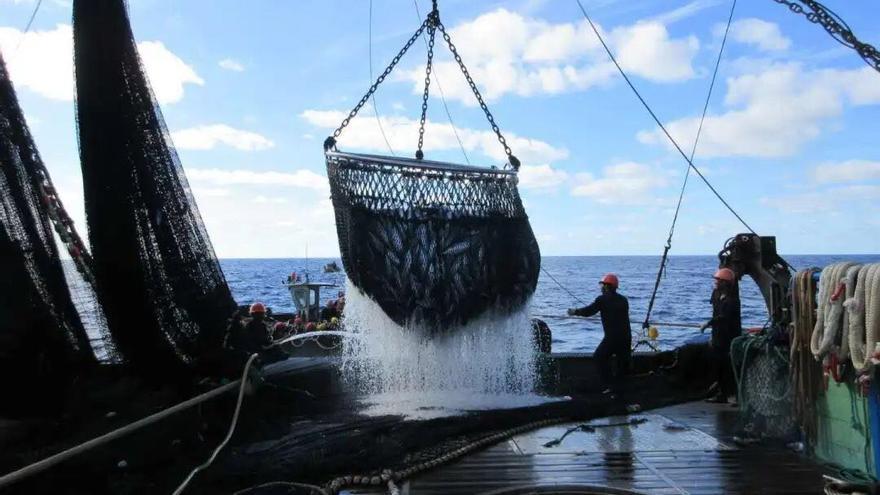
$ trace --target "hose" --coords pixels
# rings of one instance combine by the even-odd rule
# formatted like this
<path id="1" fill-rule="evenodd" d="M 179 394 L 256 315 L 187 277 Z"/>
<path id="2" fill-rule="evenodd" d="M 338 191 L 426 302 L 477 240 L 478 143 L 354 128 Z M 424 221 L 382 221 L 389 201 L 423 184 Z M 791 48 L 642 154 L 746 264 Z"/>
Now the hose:
<path id="1" fill-rule="evenodd" d="M 246 363 L 240 380 L 241 384 L 239 388 L 237 401 L 233 416 L 226 436 L 215 449 L 207 460 L 192 470 L 189 474 L 173 493 L 173 495 L 180 495 L 198 472 L 210 466 L 214 461 L 219 453 L 227 444 L 231 438 L 235 430 L 243 402 L 244 396 L 248 381 L 248 375 L 253 362 L 258 356 L 257 352 L 251 355 Z"/>

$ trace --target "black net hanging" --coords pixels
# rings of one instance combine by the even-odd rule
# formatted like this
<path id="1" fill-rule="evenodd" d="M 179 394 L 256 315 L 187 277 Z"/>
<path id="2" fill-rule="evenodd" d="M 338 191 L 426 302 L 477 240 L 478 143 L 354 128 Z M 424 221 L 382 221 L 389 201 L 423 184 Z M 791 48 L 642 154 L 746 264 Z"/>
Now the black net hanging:
<path id="1" fill-rule="evenodd" d="M 0 275 L 0 383 L 7 399 L 0 402 L 0 415 L 42 408 L 62 399 L 64 389 L 77 374 L 96 362 L 88 338 L 70 296 L 49 219 L 48 200 L 43 173 L 45 169 L 26 124 L 4 62 L 0 55 Z"/>
<path id="2" fill-rule="evenodd" d="M 325 154 L 342 260 L 353 284 L 376 301 L 388 316 L 401 325 L 419 325 L 436 332 L 463 324 L 482 314 L 511 312 L 523 306 L 535 291 L 540 267 L 540 252 L 517 189 L 518 160 L 513 155 L 441 22 L 435 5 L 434 9 L 333 135 L 325 141 Z M 513 170 L 475 167 L 423 160 L 422 148 L 435 35 L 439 29 L 505 150 Z M 336 139 L 421 33 L 427 33 L 429 49 L 418 146 L 415 159 L 338 152 Z"/>
<path id="3" fill-rule="evenodd" d="M 73 10 L 77 112 L 85 202 L 97 292 L 119 353 L 124 360 L 149 376 L 162 379 L 187 369 L 186 365 L 220 346 L 225 320 L 236 307 L 194 201 L 179 160 L 140 61 L 123 0 L 75 0 Z"/>

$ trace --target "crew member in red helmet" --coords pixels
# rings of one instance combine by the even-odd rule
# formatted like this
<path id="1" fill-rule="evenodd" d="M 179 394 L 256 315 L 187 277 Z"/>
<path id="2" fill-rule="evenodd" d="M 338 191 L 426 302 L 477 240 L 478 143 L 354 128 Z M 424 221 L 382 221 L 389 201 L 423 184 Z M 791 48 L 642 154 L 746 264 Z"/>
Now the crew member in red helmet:
<path id="1" fill-rule="evenodd" d="M 596 362 L 600 378 L 605 388 L 604 393 L 613 393 L 615 383 L 629 372 L 631 356 L 631 332 L 628 299 L 617 292 L 619 285 L 619 278 L 614 274 L 608 273 L 600 281 L 601 293 L 592 304 L 582 308 L 568 310 L 569 315 L 588 317 L 600 312 L 604 335 L 603 339 L 594 352 L 594 358 Z M 616 378 L 611 365 L 611 357 L 616 355 Z"/>
<path id="2" fill-rule="evenodd" d="M 719 268 L 714 275 L 714 288 L 711 299 L 712 307 L 712 318 L 701 327 L 701 332 L 710 327 L 712 328 L 710 344 L 715 367 L 714 372 L 717 379 L 718 389 L 716 395 L 707 401 L 721 403 L 728 401 L 729 397 L 736 396 L 736 386 L 730 356 L 731 341 L 742 333 L 741 322 L 741 308 L 736 277 L 735 273 L 729 268 Z"/>
<path id="3" fill-rule="evenodd" d="M 264 304 L 260 302 L 254 302 L 249 309 L 249 318 L 246 322 L 242 322 L 240 318 L 234 318 L 232 322 L 230 323 L 224 343 L 224 347 L 238 351 L 243 351 L 249 355 L 253 353 L 261 352 L 272 343 L 266 323 L 266 309 Z"/>

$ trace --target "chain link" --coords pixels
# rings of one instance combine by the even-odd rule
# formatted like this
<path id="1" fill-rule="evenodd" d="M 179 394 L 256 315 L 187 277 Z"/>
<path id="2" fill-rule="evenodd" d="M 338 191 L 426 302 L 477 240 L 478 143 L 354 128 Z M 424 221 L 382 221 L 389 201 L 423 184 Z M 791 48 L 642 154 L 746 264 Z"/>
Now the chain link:
<path id="1" fill-rule="evenodd" d="M 422 149 L 423 144 L 428 103 L 429 91 L 433 63 L 433 59 L 436 29 L 439 22 L 439 15 L 435 9 L 428 15 L 427 22 L 428 39 L 426 71 L 419 129 L 418 147 L 415 155 L 417 160 L 422 160 L 424 156 Z"/>
<path id="2" fill-rule="evenodd" d="M 422 33 L 429 25 L 430 15 L 416 31 L 393 59 L 384 71 L 371 86 L 367 92 L 335 131 L 333 132 L 332 137 L 327 141 L 331 141 L 329 147 L 332 147 L 335 142 L 335 138 L 339 136 L 343 130 L 357 114 L 362 107 L 370 98 L 379 86 L 392 71 L 393 69 L 408 50 L 415 42 Z M 329 146 L 326 142 L 325 147 Z"/>
<path id="3" fill-rule="evenodd" d="M 446 43 L 455 60 L 458 64 L 486 117 L 509 159 L 510 164 L 516 171 L 519 167 L 519 161 L 513 154 L 504 137 L 500 131 L 500 129 L 471 76 L 461 57 L 442 23 L 437 26 L 441 32 Z"/>
<path id="4" fill-rule="evenodd" d="M 812 23 L 821 25 L 835 40 L 844 45 L 855 50 L 875 70 L 880 71 L 880 52 L 873 46 L 857 39 L 847 24 L 834 12 L 815 0 L 774 0 L 775 2 L 786 6 L 794 13 L 804 15 L 806 19 Z M 799 2 L 804 3 L 812 12 L 808 12 Z"/>

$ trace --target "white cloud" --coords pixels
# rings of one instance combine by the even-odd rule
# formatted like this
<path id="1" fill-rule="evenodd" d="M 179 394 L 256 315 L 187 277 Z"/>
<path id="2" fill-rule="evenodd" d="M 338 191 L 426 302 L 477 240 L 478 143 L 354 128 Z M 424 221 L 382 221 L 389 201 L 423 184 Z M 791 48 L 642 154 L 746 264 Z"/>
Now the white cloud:
<path id="1" fill-rule="evenodd" d="M 791 45 L 791 40 L 783 35 L 778 25 L 774 23 L 755 18 L 746 18 L 734 22 L 731 26 L 729 36 L 730 39 L 737 42 L 754 46 L 762 51 L 783 51 L 788 49 Z M 722 36 L 724 29 L 724 25 L 716 25 L 713 31 L 716 36 Z"/>
<path id="2" fill-rule="evenodd" d="M 555 24 L 500 8 L 454 27 L 451 34 L 474 80 L 479 82 L 481 91 L 486 99 L 491 100 L 510 94 L 525 96 L 583 90 L 610 82 L 617 73 L 586 21 Z M 694 77 L 692 61 L 700 45 L 695 36 L 676 39 L 671 38 L 665 26 L 657 21 L 643 21 L 629 26 L 620 26 L 604 33 L 624 68 L 631 74 L 656 82 L 674 82 Z M 442 82 L 445 95 L 471 105 L 475 104 L 473 96 L 456 63 L 447 58 L 435 61 L 434 70 Z M 420 67 L 403 72 L 402 79 L 413 81 L 413 91 L 419 94 L 423 91 L 424 69 Z"/>
<path id="3" fill-rule="evenodd" d="M 244 151 L 256 151 L 268 149 L 274 147 L 274 142 L 263 136 L 253 132 L 236 129 L 224 124 L 211 124 L 176 131 L 172 133 L 172 139 L 177 148 L 191 150 L 208 150 L 222 144 Z"/>
<path id="4" fill-rule="evenodd" d="M 880 200 L 880 186 L 874 185 L 854 185 L 830 188 L 826 190 L 808 192 L 784 196 L 761 198 L 761 203 L 788 213 L 802 214 L 807 213 L 820 213 L 835 214 L 840 212 L 847 204 L 850 208 L 853 204 L 876 205 L 877 200 Z"/>
<path id="5" fill-rule="evenodd" d="M 0 50 L 4 53 L 11 78 L 18 89 L 26 88 L 49 99 L 68 101 L 73 101 L 74 81 L 72 27 L 67 24 L 58 24 L 53 30 L 31 31 L 22 36 L 22 31 L 8 27 L 0 27 Z M 182 100 L 186 84 L 205 85 L 193 68 L 168 49 L 159 41 L 145 41 L 138 44 L 138 49 L 153 91 L 160 104 L 173 103 Z"/>
<path id="6" fill-rule="evenodd" d="M 302 169 L 290 172 L 267 171 L 263 172 L 247 170 L 227 170 L 207 168 L 187 168 L 186 174 L 191 183 L 200 183 L 218 186 L 249 185 L 272 186 L 289 186 L 305 188 L 323 192 L 328 189 L 326 177 L 311 171 Z"/>
<path id="7" fill-rule="evenodd" d="M 388 151 L 374 116 L 365 117 L 359 116 L 351 121 L 339 139 L 340 146 L 344 147 L 383 152 Z M 568 150 L 556 148 L 542 141 L 525 138 L 507 132 L 505 136 L 510 147 L 523 164 L 546 163 L 568 157 Z M 413 149 L 418 137 L 418 121 L 399 116 L 383 116 L 380 121 L 393 148 L 397 151 Z M 491 130 L 481 131 L 464 128 L 455 128 L 463 146 L 467 151 L 478 151 L 484 155 L 498 161 L 503 161 L 507 158 L 495 134 Z M 459 149 L 459 145 L 451 125 L 438 123 L 428 120 L 426 124 L 423 150 L 428 151 L 451 150 Z M 312 125 L 329 130 L 334 129 L 347 116 L 347 112 L 333 111 L 305 110 L 300 116 Z"/>
<path id="8" fill-rule="evenodd" d="M 772 157 L 789 156 L 798 152 L 801 147 L 821 134 L 829 120 L 840 115 L 846 106 L 880 104 L 880 75 L 868 67 L 850 70 L 833 69 L 806 70 L 796 63 L 765 67 L 758 73 L 742 75 L 728 80 L 724 105 L 729 109 L 723 114 L 706 116 L 698 151 L 703 158 L 731 156 Z M 684 146 L 692 141 L 699 122 L 699 117 L 689 117 L 669 122 L 666 127 L 680 145 Z M 638 132 L 638 140 L 648 144 L 659 144 L 672 148 L 666 137 L 658 130 Z"/>
<path id="9" fill-rule="evenodd" d="M 703 10 L 723 3 L 722 0 L 694 0 L 682 6 L 656 16 L 651 19 L 664 24 L 669 24 L 691 17 Z"/>
<path id="10" fill-rule="evenodd" d="M 288 202 L 287 198 L 281 197 L 268 197 L 263 195 L 259 195 L 254 198 L 253 202 L 260 204 L 284 204 Z"/>
<path id="11" fill-rule="evenodd" d="M 547 163 L 542 165 L 522 165 L 518 173 L 519 185 L 525 189 L 553 189 L 567 181 L 569 176 L 565 171 L 554 169 Z"/>
<path id="12" fill-rule="evenodd" d="M 880 179 L 880 161 L 850 160 L 837 163 L 824 163 L 813 168 L 812 173 L 813 179 L 819 183 L 839 183 Z"/>
<path id="13" fill-rule="evenodd" d="M 624 162 L 605 167 L 601 177 L 596 177 L 592 174 L 586 173 L 577 174 L 575 186 L 571 190 L 571 195 L 587 197 L 604 204 L 652 204 L 657 202 L 653 199 L 652 192 L 656 189 L 665 187 L 668 183 L 664 175 L 646 165 L 634 162 Z"/>
<path id="14" fill-rule="evenodd" d="M 240 62 L 234 59 L 230 58 L 226 58 L 218 62 L 219 67 L 230 71 L 237 72 L 242 72 L 246 69 Z"/>

